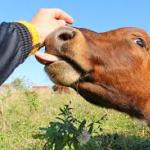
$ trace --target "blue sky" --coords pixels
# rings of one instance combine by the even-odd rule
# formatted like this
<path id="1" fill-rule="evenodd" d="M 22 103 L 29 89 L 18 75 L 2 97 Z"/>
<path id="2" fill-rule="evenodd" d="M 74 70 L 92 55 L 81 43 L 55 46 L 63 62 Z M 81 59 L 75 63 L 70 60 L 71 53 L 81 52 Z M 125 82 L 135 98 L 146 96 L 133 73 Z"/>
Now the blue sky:
<path id="1" fill-rule="evenodd" d="M 74 26 L 80 27 L 84 27 L 101 32 L 121 27 L 130 26 L 140 27 L 144 29 L 150 34 L 150 0 L 141 0 L 143 1 L 137 0 L 94 0 L 90 1 L 86 0 L 73 0 L 75 1 L 67 0 L 2 0 L 0 6 L 0 22 L 6 21 L 6 22 L 22 20 L 30 20 L 31 18 L 39 8 L 45 7 L 48 8 L 60 8 L 71 14 L 75 21 Z M 33 56 L 27 59 L 24 64 L 20 65 L 10 77 L 6 82 L 9 82 L 17 77 L 24 77 L 33 83 L 38 84 L 44 84 L 51 85 L 52 83 L 45 74 L 43 70 L 43 66 L 37 63 Z"/>

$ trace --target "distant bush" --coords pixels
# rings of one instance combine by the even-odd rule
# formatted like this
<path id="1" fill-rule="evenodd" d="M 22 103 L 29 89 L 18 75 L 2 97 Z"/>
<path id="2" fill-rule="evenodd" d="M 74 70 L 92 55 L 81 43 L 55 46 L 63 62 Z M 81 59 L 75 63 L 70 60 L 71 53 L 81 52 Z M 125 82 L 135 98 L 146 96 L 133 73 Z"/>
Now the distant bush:
<path id="1" fill-rule="evenodd" d="M 26 99 L 30 108 L 30 112 L 38 110 L 39 106 L 40 105 L 38 96 L 37 92 L 29 90 L 25 90 L 24 93 L 26 97 Z"/>
<path id="2" fill-rule="evenodd" d="M 27 88 L 27 85 L 24 78 L 17 78 L 13 80 L 10 84 L 11 86 L 17 90 L 23 90 Z"/>

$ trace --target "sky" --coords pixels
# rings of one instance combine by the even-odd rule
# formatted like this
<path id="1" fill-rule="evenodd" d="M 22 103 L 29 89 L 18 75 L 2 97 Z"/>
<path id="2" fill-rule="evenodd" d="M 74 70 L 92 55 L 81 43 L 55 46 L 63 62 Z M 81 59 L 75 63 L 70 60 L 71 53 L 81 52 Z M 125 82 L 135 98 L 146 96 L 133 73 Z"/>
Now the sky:
<path id="1" fill-rule="evenodd" d="M 32 17 L 38 9 L 43 8 L 59 8 L 64 10 L 70 14 L 74 18 L 75 22 L 72 26 L 89 28 L 98 32 L 102 32 L 107 31 L 121 27 L 138 27 L 142 28 L 150 34 L 150 0 L 105 0 L 66 0 L 1 0 L 0 9 L 0 22 L 12 22 L 21 20 L 25 20 L 30 21 Z M 22 65 L 20 65 L 6 81 L 7 84 L 16 78 L 24 78 L 33 84 L 52 85 L 52 83 L 47 76 L 44 71 L 42 65 L 35 60 L 34 56 L 30 56 Z"/>

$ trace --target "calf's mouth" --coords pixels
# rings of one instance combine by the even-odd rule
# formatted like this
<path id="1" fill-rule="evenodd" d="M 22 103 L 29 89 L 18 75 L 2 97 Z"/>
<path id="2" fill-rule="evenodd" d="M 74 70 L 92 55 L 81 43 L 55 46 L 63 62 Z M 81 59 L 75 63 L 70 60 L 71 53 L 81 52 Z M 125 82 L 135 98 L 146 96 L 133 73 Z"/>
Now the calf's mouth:
<path id="1" fill-rule="evenodd" d="M 85 76 L 90 72 L 91 68 L 90 62 L 86 61 L 90 59 L 84 58 L 88 56 L 86 53 L 87 53 L 88 47 L 85 39 L 81 32 L 77 29 L 69 27 L 65 27 L 67 28 L 61 28 L 49 35 L 45 43 L 46 47 L 45 53 L 41 54 L 42 53 L 36 53 L 36 59 L 45 66 L 45 70 L 46 72 L 49 76 L 51 80 L 58 84 L 64 85 L 66 86 L 70 86 Z"/>

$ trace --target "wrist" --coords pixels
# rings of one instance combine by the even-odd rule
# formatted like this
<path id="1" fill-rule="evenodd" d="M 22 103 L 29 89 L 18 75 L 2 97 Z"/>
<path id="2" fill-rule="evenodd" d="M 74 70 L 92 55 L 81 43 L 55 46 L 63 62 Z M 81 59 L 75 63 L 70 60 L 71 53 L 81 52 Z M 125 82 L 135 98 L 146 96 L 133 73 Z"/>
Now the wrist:
<path id="1" fill-rule="evenodd" d="M 31 54 L 35 54 L 40 48 L 41 43 L 40 42 L 40 37 L 38 32 L 36 28 L 32 23 L 25 21 L 19 21 L 19 23 L 20 23 L 25 26 L 26 26 L 26 27 L 31 35 L 32 41 L 32 49 L 30 53 Z"/>

